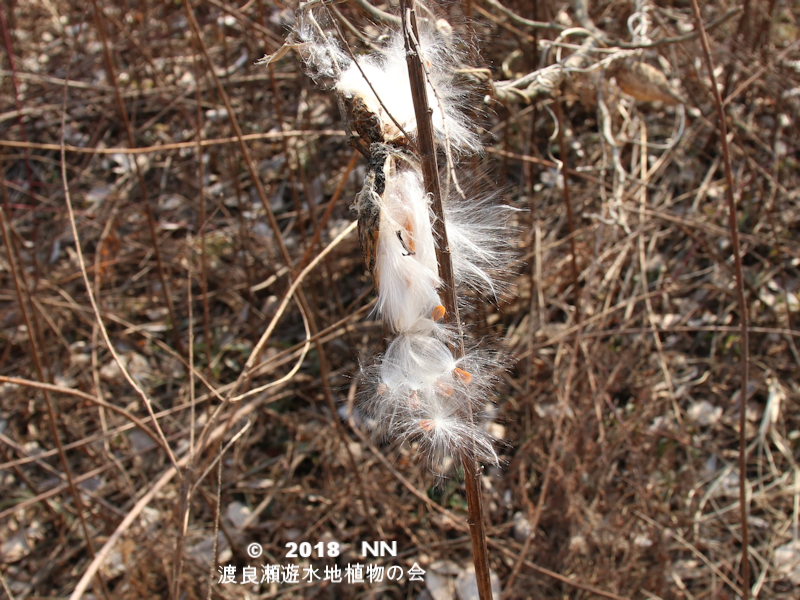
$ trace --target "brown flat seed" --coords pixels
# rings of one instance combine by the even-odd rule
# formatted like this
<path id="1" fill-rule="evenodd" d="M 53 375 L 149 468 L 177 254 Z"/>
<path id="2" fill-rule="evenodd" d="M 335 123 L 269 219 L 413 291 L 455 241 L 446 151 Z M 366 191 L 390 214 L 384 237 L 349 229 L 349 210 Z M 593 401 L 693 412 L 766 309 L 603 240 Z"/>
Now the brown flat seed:
<path id="1" fill-rule="evenodd" d="M 421 420 L 420 423 L 421 428 L 426 431 L 430 431 L 435 427 L 435 423 L 431 420 Z"/>
<path id="2" fill-rule="evenodd" d="M 438 321 L 444 317 L 446 313 L 445 307 L 441 305 L 437 305 L 432 312 L 431 317 L 433 321 Z"/>
<path id="3" fill-rule="evenodd" d="M 378 395 L 382 396 L 387 392 L 389 391 L 389 386 L 384 383 L 380 383 L 377 389 L 377 391 Z"/>
<path id="4" fill-rule="evenodd" d="M 437 391 L 442 395 L 447 396 L 452 396 L 453 392 L 453 387 L 443 382 L 437 381 L 436 384 Z"/>
<path id="5" fill-rule="evenodd" d="M 465 385 L 469 385 L 472 378 L 471 374 L 459 368 L 455 368 L 454 373 Z"/>

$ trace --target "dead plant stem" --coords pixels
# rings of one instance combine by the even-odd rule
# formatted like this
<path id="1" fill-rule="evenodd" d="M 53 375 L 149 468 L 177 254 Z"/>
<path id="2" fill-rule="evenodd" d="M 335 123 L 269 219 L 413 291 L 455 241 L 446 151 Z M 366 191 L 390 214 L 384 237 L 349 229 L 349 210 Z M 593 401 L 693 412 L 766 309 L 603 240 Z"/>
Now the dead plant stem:
<path id="1" fill-rule="evenodd" d="M 575 303 L 575 315 L 576 323 L 580 324 L 581 320 L 580 313 L 580 303 L 579 272 L 577 264 L 575 237 L 575 230 L 574 217 L 571 200 L 570 189 L 566 170 L 567 162 L 567 150 L 565 138 L 565 129 L 566 125 L 565 121 L 560 96 L 555 102 L 555 112 L 557 116 L 558 138 L 560 152 L 561 170 L 560 168 L 563 185 L 563 195 L 564 203 L 566 208 L 569 231 L 569 239 L 571 259 L 571 267 L 574 287 L 573 292 Z"/>
<path id="2" fill-rule="evenodd" d="M 748 312 L 745 294 L 745 288 L 735 200 L 733 194 L 732 170 L 727 137 L 726 116 L 720 92 L 717 86 L 708 38 L 706 34 L 697 0 L 691 0 L 697 30 L 700 34 L 700 39 L 706 68 L 709 76 L 719 124 L 719 135 L 725 169 L 726 191 L 733 256 L 735 265 L 735 278 L 740 316 L 742 361 L 741 376 L 741 394 L 739 404 L 739 493 L 742 553 L 742 599 L 748 600 L 750 593 L 750 570 L 748 546 L 747 491 L 746 413 L 749 363 Z M 748 13 L 749 2 L 745 2 L 745 17 Z"/>
<path id="3" fill-rule="evenodd" d="M 45 391 L 70 395 L 95 404 L 111 411 L 116 412 L 129 420 L 139 428 L 157 444 L 163 448 L 163 443 L 156 433 L 151 430 L 144 421 L 139 419 L 124 408 L 111 403 L 106 402 L 100 398 L 74 389 L 15 377 L 11 377 L 0 375 L 0 383 L 7 383 L 24 386 Z M 113 431 L 108 433 L 104 432 L 103 436 L 113 434 Z M 0 464 L 0 468 L 6 468 L 6 466 Z"/>
<path id="4" fill-rule="evenodd" d="M 204 346 L 206 358 L 206 367 L 207 373 L 211 373 L 212 355 L 212 341 L 210 323 L 210 310 L 208 298 L 208 289 L 206 235 L 207 222 L 206 199 L 204 180 L 203 150 L 202 146 L 203 138 L 202 127 L 203 123 L 202 102 L 202 86 L 198 85 L 196 91 L 196 151 L 198 167 L 197 171 L 200 215 L 199 233 L 200 247 L 200 279 L 202 296 L 203 316 Z M 198 52 L 194 52 L 192 58 L 192 62 L 196 81 L 200 82 L 200 66 L 197 59 Z M 189 328 L 191 331 L 191 319 Z"/>
<path id="5" fill-rule="evenodd" d="M 20 310 L 29 336 L 30 354 L 41 382 L 46 383 L 47 374 L 43 366 L 39 348 L 36 341 L 26 300 L 30 300 L 30 290 L 25 282 L 20 283 L 24 275 L 22 270 L 17 268 L 11 237 L 10 230 L 6 221 L 6 208 L 0 206 L 0 226 L 5 244 L 9 266 L 14 284 Z M 94 558 L 95 550 L 85 517 L 83 502 L 76 486 L 76 482 L 62 443 L 56 419 L 56 413 L 52 398 L 47 388 L 42 388 L 43 395 L 46 403 L 51 432 L 57 448 L 60 461 L 65 473 L 89 553 Z M 105 598 L 109 600 L 109 594 L 106 584 L 101 575 L 97 574 L 96 579 Z M 23 296 L 23 287 L 28 297 Z M 8 197 L 4 193 L 4 200 Z"/>
<path id="6" fill-rule="evenodd" d="M 432 110 L 428 103 L 426 80 L 418 42 L 420 38 L 416 18 L 414 1 L 401 0 L 403 32 L 410 83 L 417 125 L 417 143 L 426 193 L 431 195 L 434 218 L 432 225 L 436 241 L 436 252 L 440 278 L 443 282 L 441 293 L 448 320 L 455 327 L 459 334 L 454 350 L 457 359 L 464 356 L 463 339 L 455 286 L 455 281 L 448 240 L 436 156 L 432 118 Z M 492 593 L 482 500 L 480 475 L 477 463 L 474 458 L 465 453 L 462 458 L 469 515 L 469 523 L 478 592 L 481 600 L 492 600 Z M 471 408 L 467 417 L 472 424 L 473 416 Z"/>
<path id="7" fill-rule="evenodd" d="M 158 268 L 159 278 L 170 318 L 170 323 L 177 351 L 182 354 L 182 345 L 177 325 L 177 319 L 163 260 L 159 244 L 155 219 L 149 203 L 146 185 L 144 176 L 137 160 L 132 160 L 141 195 L 141 203 L 144 207 Z M 136 145 L 133 131 L 116 77 L 114 65 L 108 45 L 108 41 L 103 20 L 105 15 L 98 5 L 96 0 L 92 0 L 95 23 L 102 45 L 107 77 L 114 87 L 119 113 L 125 127 L 129 147 L 134 148 Z M 63 151 L 63 145 L 59 150 Z"/>

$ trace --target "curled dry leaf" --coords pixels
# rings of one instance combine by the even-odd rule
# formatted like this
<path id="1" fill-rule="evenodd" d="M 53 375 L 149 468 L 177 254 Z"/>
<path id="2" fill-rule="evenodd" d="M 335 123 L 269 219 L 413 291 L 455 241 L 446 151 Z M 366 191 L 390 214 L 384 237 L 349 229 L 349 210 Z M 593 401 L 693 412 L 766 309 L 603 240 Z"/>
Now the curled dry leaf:
<path id="1" fill-rule="evenodd" d="M 625 61 L 613 73 L 619 86 L 623 92 L 633 97 L 637 100 L 646 102 L 659 101 L 669 104 L 686 104 L 685 99 L 671 86 L 663 72 L 648 64 L 640 61 L 632 62 Z"/>

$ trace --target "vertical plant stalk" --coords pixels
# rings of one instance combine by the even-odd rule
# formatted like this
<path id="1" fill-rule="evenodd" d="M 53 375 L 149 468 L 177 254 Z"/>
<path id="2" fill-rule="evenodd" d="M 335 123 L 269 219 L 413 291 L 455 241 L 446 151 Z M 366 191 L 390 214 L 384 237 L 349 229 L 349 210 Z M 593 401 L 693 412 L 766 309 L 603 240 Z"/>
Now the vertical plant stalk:
<path id="1" fill-rule="evenodd" d="M 711 55 L 709 42 L 703 24 L 697 0 L 691 0 L 695 21 L 695 27 L 698 32 L 709 77 L 719 122 L 720 140 L 725 168 L 726 190 L 732 246 L 735 268 L 735 276 L 741 324 L 742 369 L 739 424 L 739 494 L 742 553 L 742 599 L 748 600 L 750 593 L 750 571 L 748 545 L 747 497 L 747 479 L 746 475 L 747 459 L 745 426 L 749 363 L 748 313 L 745 293 L 742 262 L 740 247 L 736 206 L 733 194 L 733 186 L 724 107 L 714 74 L 714 66 Z"/>
<path id="2" fill-rule="evenodd" d="M 202 294 L 204 341 L 206 360 L 206 374 L 211 374 L 213 340 L 211 336 L 210 323 L 210 310 L 208 298 L 207 260 L 206 241 L 207 216 L 206 209 L 206 198 L 204 188 L 204 174 L 202 140 L 203 136 L 202 129 L 203 125 L 202 102 L 202 86 L 198 83 L 196 90 L 196 151 L 198 166 L 197 174 L 198 178 L 200 218 L 199 230 L 200 248 L 200 281 Z M 192 39 L 195 50 L 192 55 L 193 68 L 196 83 L 203 79 L 197 57 L 200 51 L 195 48 L 197 44 L 196 39 Z M 192 328 L 190 319 L 190 333 Z M 193 360 L 191 354 L 189 360 Z"/>
<path id="3" fill-rule="evenodd" d="M 417 142 L 426 193 L 431 195 L 435 219 L 432 226 L 437 243 L 436 248 L 439 276 L 443 283 L 441 294 L 446 313 L 446 317 L 459 333 L 454 350 L 457 359 L 464 357 L 464 349 L 457 300 L 454 274 L 447 234 L 436 156 L 432 118 L 432 110 L 428 104 L 426 80 L 419 49 L 419 35 L 413 1 L 401 0 L 403 31 L 412 97 L 417 125 Z M 482 500 L 480 476 L 475 459 L 466 452 L 462 457 L 469 517 L 469 524 L 479 596 L 481 600 L 492 600 L 492 595 Z M 470 407 L 468 417 L 471 425 L 474 418 Z"/>
<path id="4" fill-rule="evenodd" d="M 567 151 L 565 139 L 565 129 L 566 125 L 562 107 L 561 96 L 556 98 L 555 107 L 555 112 L 557 117 L 558 139 L 562 166 L 560 175 L 563 181 L 563 196 L 567 214 L 568 225 L 570 237 L 571 268 L 573 279 L 576 323 L 581 324 L 579 276 L 579 271 L 577 265 L 577 257 L 575 239 L 575 233 L 574 216 L 571 202 L 571 198 L 567 172 Z"/>
<path id="5" fill-rule="evenodd" d="M 5 14 L 5 8 L 0 4 L 0 27 L 3 33 L 3 39 L 8 58 L 15 103 L 17 111 L 17 121 L 22 142 L 26 143 L 27 139 L 23 116 L 22 105 L 19 94 L 17 73 L 12 42 L 10 33 L 13 28 L 13 4 L 8 4 L 9 16 L 8 23 Z M 36 208 L 37 202 L 34 192 L 33 171 L 30 161 L 29 150 L 27 146 L 23 146 L 23 153 L 25 169 L 28 182 L 28 194 L 33 213 L 33 221 L 34 225 L 32 242 L 37 243 L 38 218 Z M 33 254 L 37 280 L 38 278 L 38 261 L 34 252 Z M 13 215 L 9 213 L 8 218 L 12 219 Z"/>
<path id="6" fill-rule="evenodd" d="M 0 229 L 6 250 L 10 272 L 14 285 L 20 311 L 28 333 L 30 348 L 30 355 L 41 383 L 47 383 L 48 376 L 45 371 L 40 354 L 40 350 L 37 346 L 35 331 L 27 306 L 28 301 L 32 306 L 30 289 L 25 281 L 22 266 L 17 270 L 16 259 L 11 235 L 11 225 L 6 223 L 6 212 L 9 207 L 8 198 L 3 185 L 3 194 L 4 206 L 0 208 Z M 42 389 L 46 404 L 49 423 L 58 454 L 79 519 L 89 555 L 95 558 L 95 549 L 84 513 L 85 509 L 59 433 L 54 403 L 48 390 Z M 98 573 L 96 579 L 105 599 L 109 600 L 109 592 L 103 577 Z"/>
<path id="7" fill-rule="evenodd" d="M 149 232 L 152 240 L 154 253 L 157 263 L 159 279 L 169 314 L 174 341 L 178 354 L 184 354 L 178 325 L 177 316 L 171 294 L 162 254 L 159 245 L 155 218 L 149 200 L 144 176 L 135 155 L 132 160 L 141 196 L 141 200 L 147 220 Z M 114 64 L 109 47 L 107 36 L 103 22 L 105 14 L 98 5 L 97 0 L 92 0 L 92 4 L 95 24 L 102 46 L 105 67 L 109 84 L 114 87 L 118 110 L 126 132 L 130 150 L 135 149 L 136 143 L 128 113 L 116 77 Z"/>

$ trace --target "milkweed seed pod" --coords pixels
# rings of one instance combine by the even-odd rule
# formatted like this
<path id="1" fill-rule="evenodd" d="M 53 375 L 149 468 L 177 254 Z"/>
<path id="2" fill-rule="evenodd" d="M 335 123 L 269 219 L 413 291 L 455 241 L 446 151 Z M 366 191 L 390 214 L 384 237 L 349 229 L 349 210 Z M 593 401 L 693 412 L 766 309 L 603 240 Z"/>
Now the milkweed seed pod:
<path id="1" fill-rule="evenodd" d="M 382 54 L 373 54 L 357 60 L 357 64 L 351 62 L 336 84 L 336 90 L 346 98 L 350 99 L 378 117 L 382 128 L 383 140 L 390 141 L 402 140 L 404 132 L 414 138 L 417 127 L 402 36 L 395 33 Z M 466 94 L 453 84 L 453 70 L 459 59 L 449 45 L 436 36 L 433 31 L 426 31 L 420 41 L 424 54 L 428 78 L 427 93 L 436 139 L 444 144 L 446 127 L 451 149 L 459 153 L 471 153 L 480 149 L 480 142 L 474 126 L 462 109 Z"/>
<path id="2" fill-rule="evenodd" d="M 371 162 L 362 191 L 358 194 L 353 207 L 359 216 L 359 236 L 366 264 L 378 291 L 378 312 L 394 331 L 408 331 L 420 318 L 429 316 L 436 322 L 444 316 L 437 290 L 440 286 L 435 242 L 431 225 L 432 217 L 429 198 L 424 192 L 422 176 L 415 162 L 404 152 L 387 150 L 388 146 L 373 144 Z M 455 194 L 444 204 L 445 220 L 456 282 L 495 300 L 507 285 L 497 274 L 508 273 L 514 257 L 508 242 L 509 222 L 516 210 L 498 204 L 493 197 L 472 197 L 466 201 Z"/>
<path id="3" fill-rule="evenodd" d="M 310 11 L 307 6 L 300 11 L 296 33 L 306 63 L 314 79 L 336 92 L 344 117 L 355 132 L 353 143 L 369 160 L 363 185 L 352 206 L 358 217 L 359 242 L 378 295 L 376 310 L 394 336 L 385 353 L 363 368 L 359 407 L 377 436 L 416 443 L 419 452 L 433 463 L 468 458 L 498 463 L 493 441 L 477 419 L 494 394 L 494 371 L 501 367 L 493 354 L 476 348 L 456 359 L 450 348 L 466 339 L 448 324 L 440 293 L 441 284 L 430 197 L 425 191 L 420 162 L 414 151 L 417 126 L 402 35 L 394 32 L 382 50 L 354 59 L 324 26 L 326 17 L 324 6 Z M 444 200 L 444 218 L 456 284 L 495 299 L 505 287 L 493 277 L 498 269 L 507 268 L 511 258 L 507 225 L 515 210 L 498 205 L 493 199 L 464 194 L 465 186 L 454 186 L 460 192 Z M 453 51 L 453 30 L 438 23 L 420 24 L 420 49 L 425 71 L 435 139 L 451 168 L 457 157 L 479 150 L 476 128 L 461 107 L 467 94 L 454 83 L 454 68 L 460 57 Z"/>
<path id="4" fill-rule="evenodd" d="M 346 53 L 332 31 L 323 28 L 330 20 L 323 9 L 301 8 L 298 14 L 294 37 L 300 41 L 298 45 L 312 78 L 337 92 L 344 101 L 347 120 L 359 125 L 356 130 L 366 143 L 381 142 L 403 145 L 406 134 L 413 138 L 416 134 L 416 123 L 402 33 L 394 31 L 389 37 L 390 41 L 381 50 L 353 59 Z M 455 84 L 454 72 L 462 58 L 452 42 L 452 29 L 444 20 L 421 29 L 419 42 L 423 52 L 427 79 L 427 94 L 437 141 L 444 146 L 446 129 L 450 149 L 459 154 L 470 154 L 480 150 L 480 140 L 474 123 L 464 112 L 469 93 Z"/>

